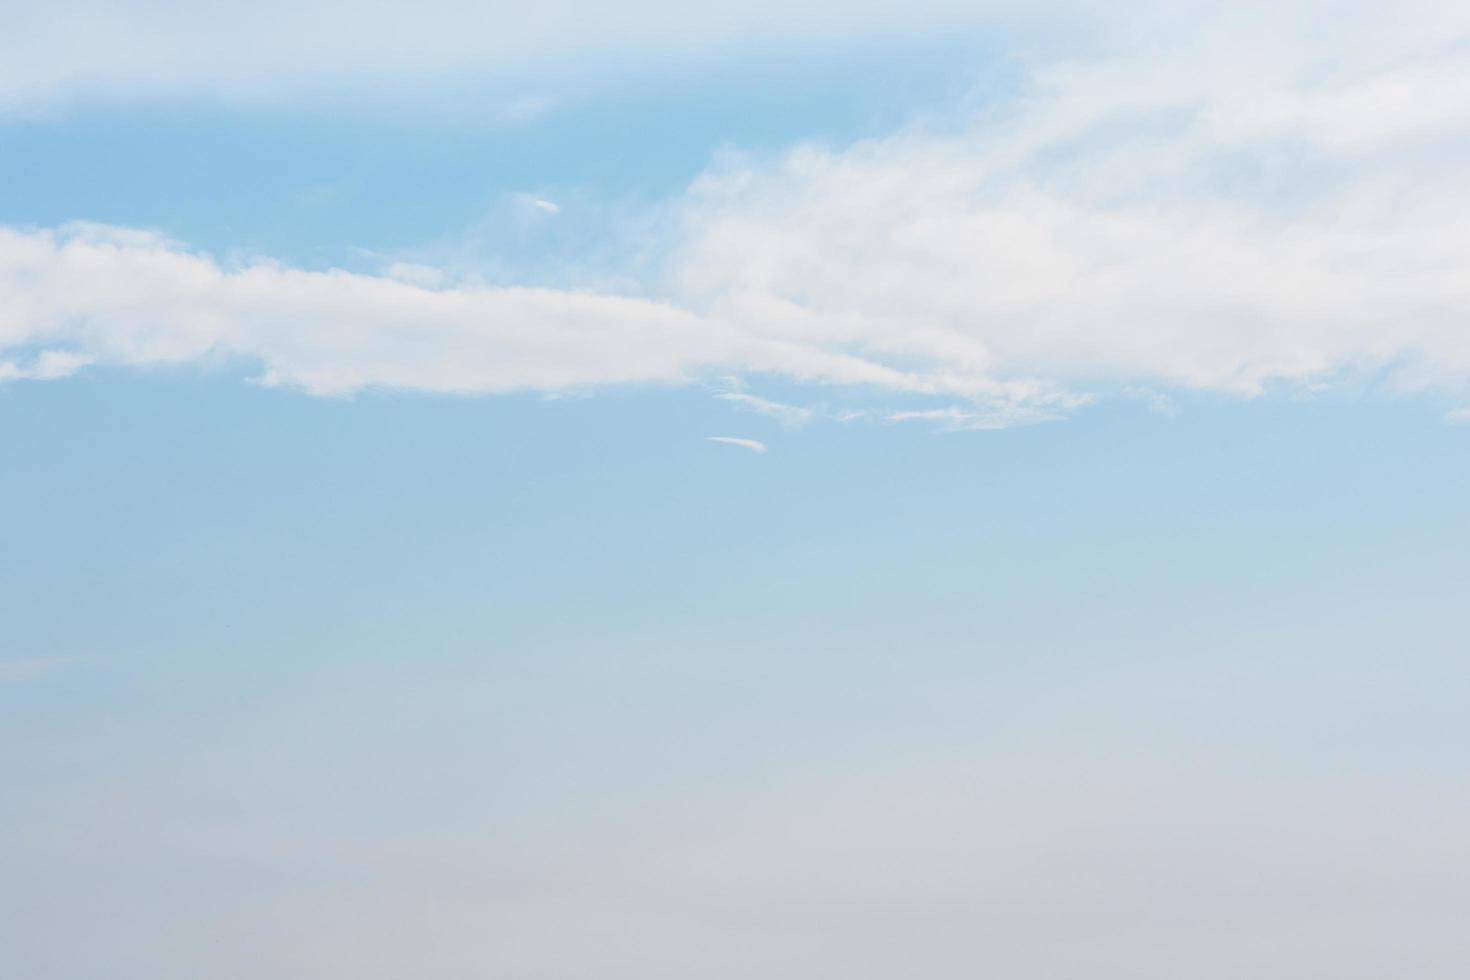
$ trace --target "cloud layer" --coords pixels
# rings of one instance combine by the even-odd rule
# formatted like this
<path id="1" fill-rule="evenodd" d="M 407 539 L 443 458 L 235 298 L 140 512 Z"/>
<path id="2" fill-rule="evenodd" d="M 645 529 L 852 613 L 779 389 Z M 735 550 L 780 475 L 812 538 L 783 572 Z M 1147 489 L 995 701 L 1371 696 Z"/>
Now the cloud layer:
<path id="1" fill-rule="evenodd" d="M 1131 388 L 1208 390 L 1251 396 L 1275 387 L 1309 389 L 1351 378 L 1462 397 L 1470 377 L 1470 16 L 1429 3 L 1387 30 L 1345 5 L 1330 38 L 1314 28 L 1317 4 L 1244 11 L 1228 24 L 1165 15 L 1116 19 L 1105 51 L 1039 66 L 1019 98 L 918 123 L 887 137 L 842 147 L 799 146 L 774 159 L 722 158 L 672 206 L 682 216 L 663 270 L 640 297 L 540 288 L 490 288 L 399 263 L 379 275 L 309 271 L 267 261 L 233 267 L 147 232 L 91 226 L 0 230 L 0 377 L 55 377 L 87 364 L 150 365 L 233 360 L 258 365 L 260 379 L 329 395 L 373 387 L 460 392 L 549 390 L 634 383 L 683 383 L 720 374 L 769 373 L 800 381 L 933 395 L 950 423 L 993 425 L 1055 415 L 1098 395 Z"/>
<path id="2" fill-rule="evenodd" d="M 640 0 L 614 5 L 584 0 L 553 0 L 533 5 L 489 4 L 450 0 L 362 5 L 344 0 L 267 0 L 247 6 L 213 2 L 181 4 L 164 0 L 71 0 L 57 5 L 12 5 L 0 43 L 0 114 L 48 111 L 77 99 L 112 100 L 200 95 L 280 103 L 293 103 L 304 89 L 342 93 L 368 89 L 376 99 L 394 85 L 428 85 L 463 76 L 513 78 L 526 73 L 567 73 L 596 62 L 623 63 L 630 50 L 645 58 L 678 57 L 694 48 L 716 48 L 786 41 L 826 42 L 835 38 L 981 24 L 1025 7 L 1010 0 L 859 0 L 843 3 L 815 0 L 800 4 L 722 0 L 696 5 L 660 0 Z M 1049 9 L 1084 6 L 1052 2 Z"/>

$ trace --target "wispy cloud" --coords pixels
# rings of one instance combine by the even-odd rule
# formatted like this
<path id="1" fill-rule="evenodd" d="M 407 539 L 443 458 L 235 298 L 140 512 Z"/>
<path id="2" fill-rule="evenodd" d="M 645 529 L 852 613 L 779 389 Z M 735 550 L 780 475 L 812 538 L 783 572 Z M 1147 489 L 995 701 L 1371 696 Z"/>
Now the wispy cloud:
<path id="1" fill-rule="evenodd" d="M 726 392 L 714 396 L 720 400 L 729 402 L 747 411 L 773 418 L 785 425 L 796 426 L 808 423 L 814 416 L 813 410 L 777 402 L 742 392 Z"/>
<path id="2" fill-rule="evenodd" d="M 427 288 L 436 288 L 445 284 L 448 278 L 443 270 L 425 265 L 406 262 L 393 262 L 384 268 L 383 273 L 385 277 L 405 284 Z"/>
<path id="3" fill-rule="evenodd" d="M 1179 415 L 1179 409 L 1173 398 L 1167 394 L 1145 388 L 1126 386 L 1121 393 L 1123 397 L 1139 400 L 1145 402 L 1150 412 L 1159 415 L 1172 418 Z"/>
<path id="4" fill-rule="evenodd" d="M 934 422 L 947 431 L 978 430 L 998 430 L 1015 426 L 1055 420 L 1062 417 L 1056 413 L 1014 408 L 1005 411 L 1000 409 L 982 410 L 965 406 L 950 406 L 934 409 L 890 411 L 882 416 L 884 421 L 896 423 L 909 422 Z"/>
<path id="5" fill-rule="evenodd" d="M 890 422 L 907 422 L 911 421 L 940 422 L 955 426 L 965 425 L 976 420 L 976 413 L 963 408 L 952 406 L 947 408 L 920 410 L 902 410 L 889 412 L 883 417 Z"/>
<path id="6" fill-rule="evenodd" d="M 769 450 L 766 444 L 758 440 L 746 438 L 726 436 L 708 436 L 707 441 L 735 446 L 749 450 L 756 453 L 765 453 Z"/>

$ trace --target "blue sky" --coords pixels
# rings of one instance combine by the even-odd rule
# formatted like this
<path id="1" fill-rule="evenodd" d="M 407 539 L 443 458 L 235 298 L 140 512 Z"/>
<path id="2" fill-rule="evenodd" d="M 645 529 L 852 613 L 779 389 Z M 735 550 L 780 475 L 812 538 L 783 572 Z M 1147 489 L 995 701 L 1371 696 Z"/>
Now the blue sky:
<path id="1" fill-rule="evenodd" d="M 1368 5 L 951 4 L 600 6 L 557 0 L 522 13 L 437 0 L 425 6 L 89 4 L 17 10 L 0 52 L 0 736 L 0 973 L 44 980 L 479 978 L 1162 978 L 1461 976 L 1470 869 L 1470 789 L 1463 778 L 1470 539 L 1469 19 L 1460 6 L 1415 0 L 1389 25 Z"/>

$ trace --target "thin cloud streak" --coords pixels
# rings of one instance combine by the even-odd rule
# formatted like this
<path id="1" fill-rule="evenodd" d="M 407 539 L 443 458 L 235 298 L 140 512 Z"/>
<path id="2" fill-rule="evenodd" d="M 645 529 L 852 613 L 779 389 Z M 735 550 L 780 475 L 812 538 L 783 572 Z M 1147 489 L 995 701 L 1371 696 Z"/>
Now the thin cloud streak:
<path id="1" fill-rule="evenodd" d="M 706 441 L 734 446 L 746 449 L 759 454 L 767 453 L 768 449 L 766 444 L 758 440 L 746 438 L 726 436 L 708 436 Z"/>
<path id="2" fill-rule="evenodd" d="M 725 392 L 715 396 L 717 399 L 731 403 L 746 411 L 772 418 L 785 425 L 792 426 L 804 425 L 813 419 L 815 413 L 809 409 L 777 402 L 742 392 Z"/>

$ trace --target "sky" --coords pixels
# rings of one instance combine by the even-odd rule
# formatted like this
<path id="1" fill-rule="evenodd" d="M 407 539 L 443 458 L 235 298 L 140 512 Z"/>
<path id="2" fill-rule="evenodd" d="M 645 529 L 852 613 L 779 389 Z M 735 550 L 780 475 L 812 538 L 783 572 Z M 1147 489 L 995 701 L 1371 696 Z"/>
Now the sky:
<path id="1" fill-rule="evenodd" d="M 1470 8 L 1441 0 L 1246 3 L 951 0 L 493 5 L 0 0 L 0 674 L 0 974 L 36 980 L 449 980 L 1170 979 L 1463 977 L 1470 889 L 1470 660 Z"/>

